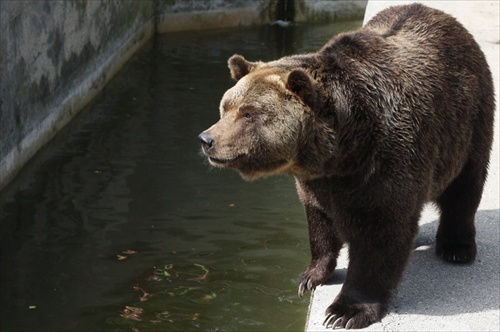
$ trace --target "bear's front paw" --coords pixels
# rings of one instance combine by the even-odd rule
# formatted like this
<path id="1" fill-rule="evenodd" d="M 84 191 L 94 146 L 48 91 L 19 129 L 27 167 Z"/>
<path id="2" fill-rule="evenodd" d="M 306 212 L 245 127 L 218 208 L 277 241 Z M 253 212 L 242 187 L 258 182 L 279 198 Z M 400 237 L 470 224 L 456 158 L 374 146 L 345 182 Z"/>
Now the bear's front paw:
<path id="1" fill-rule="evenodd" d="M 328 280 L 334 275 L 336 264 L 336 260 L 332 259 L 324 258 L 326 259 L 319 260 L 315 262 L 311 262 L 311 264 L 302 275 L 302 278 L 298 290 L 298 295 L 302 298 L 305 292 L 314 290 L 317 286 L 322 284 Z"/>
<path id="2" fill-rule="evenodd" d="M 372 324 L 381 320 L 383 313 L 383 306 L 379 303 L 344 303 L 338 299 L 331 305 L 330 305 L 326 311 L 326 318 L 323 324 L 328 328 L 337 329 L 337 328 L 356 329 L 364 328 Z"/>

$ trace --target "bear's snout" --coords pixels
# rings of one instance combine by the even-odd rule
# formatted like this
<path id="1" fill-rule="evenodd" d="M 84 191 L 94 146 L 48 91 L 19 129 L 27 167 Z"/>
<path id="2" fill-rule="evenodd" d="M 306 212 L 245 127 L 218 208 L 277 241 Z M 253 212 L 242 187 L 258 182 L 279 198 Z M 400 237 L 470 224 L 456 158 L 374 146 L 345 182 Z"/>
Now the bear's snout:
<path id="1" fill-rule="evenodd" d="M 211 148 L 212 148 L 214 141 L 210 135 L 205 131 L 198 136 L 199 141 L 202 143 L 202 146 L 204 150 L 208 150 Z"/>

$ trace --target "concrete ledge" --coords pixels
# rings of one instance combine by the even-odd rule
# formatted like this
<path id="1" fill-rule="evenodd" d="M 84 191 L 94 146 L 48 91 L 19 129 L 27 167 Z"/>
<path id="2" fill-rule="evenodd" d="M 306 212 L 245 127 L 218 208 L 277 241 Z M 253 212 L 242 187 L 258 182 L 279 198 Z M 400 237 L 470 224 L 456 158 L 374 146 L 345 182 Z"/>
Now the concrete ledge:
<path id="1" fill-rule="evenodd" d="M 411 259 L 396 293 L 391 302 L 388 315 L 381 322 L 364 329 L 371 331 L 498 331 L 500 324 L 500 266 L 498 257 L 500 249 L 500 196 L 499 191 L 500 179 L 499 114 L 498 99 L 500 95 L 499 91 L 500 1 L 422 1 L 425 5 L 442 10 L 454 16 L 472 33 L 484 52 L 493 75 L 497 102 L 495 125 L 495 133 L 489 173 L 481 203 L 476 217 L 478 257 L 474 264 L 465 266 L 447 264 L 436 257 L 434 253 L 434 241 L 439 214 L 430 206 L 426 207 L 420 221 L 420 230 Z M 348 263 L 347 250 L 343 248 L 338 261 L 337 274 L 329 284 L 318 287 L 311 297 L 305 331 L 330 331 L 322 325 L 326 308 L 331 304 L 342 287 Z M 392 5 L 411 3 L 416 1 L 369 1 L 365 13 L 365 23 L 378 12 Z"/>

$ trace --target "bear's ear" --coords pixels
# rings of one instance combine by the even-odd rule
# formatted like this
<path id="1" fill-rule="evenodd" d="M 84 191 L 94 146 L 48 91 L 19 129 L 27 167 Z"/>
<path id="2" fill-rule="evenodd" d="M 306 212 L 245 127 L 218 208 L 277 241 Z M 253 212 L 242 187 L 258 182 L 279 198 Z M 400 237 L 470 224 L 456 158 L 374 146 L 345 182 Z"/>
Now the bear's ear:
<path id="1" fill-rule="evenodd" d="M 246 61 L 243 56 L 236 54 L 229 58 L 228 62 L 228 66 L 230 70 L 231 76 L 234 80 L 238 81 L 239 80 L 250 72 L 255 66 L 255 64 L 250 62 Z"/>
<path id="2" fill-rule="evenodd" d="M 305 71 L 301 69 L 294 69 L 289 73 L 287 80 L 287 89 L 294 93 L 298 95 L 303 102 L 308 106 L 313 107 L 316 97 L 316 93 L 314 88 L 312 79 L 309 74 Z"/>

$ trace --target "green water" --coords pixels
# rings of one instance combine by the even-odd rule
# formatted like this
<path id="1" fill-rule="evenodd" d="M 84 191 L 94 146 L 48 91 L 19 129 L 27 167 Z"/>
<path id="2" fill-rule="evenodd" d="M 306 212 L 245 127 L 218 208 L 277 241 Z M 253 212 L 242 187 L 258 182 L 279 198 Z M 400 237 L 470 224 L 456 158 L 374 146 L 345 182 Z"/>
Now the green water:
<path id="1" fill-rule="evenodd" d="M 304 212 L 295 192 L 293 178 L 275 177 L 249 183 L 242 180 L 235 172 L 212 170 L 200 155 L 197 135 L 217 120 L 219 101 L 224 91 L 234 84 L 230 79 L 226 61 L 235 52 L 251 60 L 272 60 L 288 54 L 315 51 L 339 31 L 357 28 L 361 21 L 335 25 L 303 25 L 285 29 L 274 27 L 238 28 L 223 30 L 162 35 L 149 43 L 125 66 L 94 102 L 90 105 L 29 164 L 15 181 L 2 193 L 0 208 L 1 226 L 1 331 L 167 331 L 176 330 L 229 331 L 301 331 L 304 327 L 309 299 L 299 299 L 296 294 L 299 278 L 309 261 L 308 235 Z"/>

